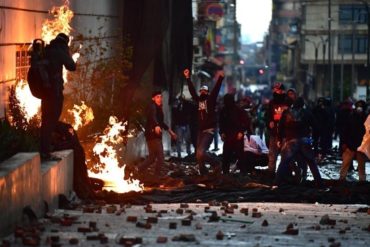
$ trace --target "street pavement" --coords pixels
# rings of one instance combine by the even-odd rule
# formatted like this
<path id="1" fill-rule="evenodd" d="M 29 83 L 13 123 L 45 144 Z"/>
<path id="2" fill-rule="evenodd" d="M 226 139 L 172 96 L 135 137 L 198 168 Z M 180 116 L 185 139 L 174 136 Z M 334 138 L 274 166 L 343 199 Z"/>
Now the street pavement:
<path id="1" fill-rule="evenodd" d="M 28 226 L 18 227 L 14 234 L 2 240 L 2 246 L 146 246 L 306 246 L 369 246 L 370 240 L 370 208 L 364 205 L 299 204 L 295 203 L 233 203 L 212 201 L 208 203 L 186 203 L 134 205 L 126 204 L 116 205 L 106 204 L 102 201 L 92 204 L 79 206 L 74 210 L 65 210 L 59 209 L 55 213 Z"/>

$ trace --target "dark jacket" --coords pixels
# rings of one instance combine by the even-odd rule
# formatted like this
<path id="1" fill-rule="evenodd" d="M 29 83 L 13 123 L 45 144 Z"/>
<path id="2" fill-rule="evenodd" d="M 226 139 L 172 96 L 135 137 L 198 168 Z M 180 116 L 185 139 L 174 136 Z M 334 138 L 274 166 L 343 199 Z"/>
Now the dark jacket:
<path id="1" fill-rule="evenodd" d="M 226 107 L 226 106 L 222 108 L 220 113 L 219 120 L 219 126 L 220 130 L 219 131 L 221 135 L 224 134 L 227 136 L 236 136 L 236 134 L 240 132 L 243 133 L 246 131 L 250 134 L 251 134 L 251 126 L 250 119 L 246 111 L 235 105 L 231 105 L 233 106 Z"/>
<path id="2" fill-rule="evenodd" d="M 164 114 L 161 106 L 156 105 L 152 100 L 151 102 L 148 106 L 146 112 L 147 119 L 145 127 L 145 136 L 147 140 L 156 139 L 156 138 L 161 139 L 163 135 L 157 135 L 154 130 L 156 126 L 158 126 L 165 130 L 168 130 L 169 128 L 164 122 Z"/>
<path id="3" fill-rule="evenodd" d="M 73 60 L 69 52 L 68 45 L 59 39 L 51 40 L 51 43 L 45 47 L 46 58 L 49 60 L 49 64 L 48 68 L 49 76 L 53 91 L 57 94 L 63 93 L 63 83 L 64 85 L 63 76 L 63 66 L 70 71 L 76 71 L 76 64 Z"/>
<path id="4" fill-rule="evenodd" d="M 172 108 L 172 125 L 175 126 L 185 126 L 189 125 L 190 121 L 191 114 L 191 106 L 189 101 L 182 99 L 177 99 L 174 104 Z"/>
<path id="5" fill-rule="evenodd" d="M 357 149 L 361 144 L 364 135 L 366 131 L 365 127 L 364 126 L 364 122 L 366 121 L 367 115 L 364 113 L 357 113 L 355 109 L 350 115 L 343 132 L 343 144 L 347 145 L 348 148 L 353 151 L 356 151 Z"/>
<path id="6" fill-rule="evenodd" d="M 266 125 L 270 135 L 275 136 L 277 136 L 278 132 L 278 127 L 283 111 L 287 109 L 289 105 L 287 101 L 286 100 L 286 96 L 287 95 L 284 94 L 280 95 L 274 95 L 274 97 L 270 102 L 268 106 L 268 108 L 266 112 Z M 274 127 L 270 129 L 270 122 L 274 122 Z"/>
<path id="7" fill-rule="evenodd" d="M 300 107 L 298 108 L 293 107 L 285 110 L 282 115 L 279 123 L 278 136 L 280 141 L 285 140 L 297 139 L 311 136 L 312 130 L 318 129 L 318 125 L 312 113 L 308 110 Z"/>
<path id="8" fill-rule="evenodd" d="M 198 114 L 199 132 L 207 129 L 216 128 L 217 122 L 216 108 L 217 104 L 217 98 L 221 87 L 222 81 L 224 77 L 220 76 L 217 81 L 213 89 L 208 96 L 204 97 L 206 98 L 201 97 L 197 94 L 194 86 L 190 79 L 187 80 L 189 91 L 194 101 L 198 102 Z"/>

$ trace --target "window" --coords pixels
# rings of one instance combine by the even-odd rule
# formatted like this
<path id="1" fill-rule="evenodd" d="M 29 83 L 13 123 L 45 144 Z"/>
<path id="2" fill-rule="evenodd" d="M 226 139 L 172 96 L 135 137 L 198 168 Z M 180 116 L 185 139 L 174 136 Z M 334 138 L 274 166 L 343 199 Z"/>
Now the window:
<path id="1" fill-rule="evenodd" d="M 16 50 L 16 80 L 18 81 L 23 79 L 23 80 L 27 79 L 27 73 L 30 66 L 30 55 L 28 51 L 28 45 L 17 45 Z"/>
<path id="2" fill-rule="evenodd" d="M 338 49 L 338 53 L 349 54 L 353 53 L 352 52 L 352 48 L 354 48 L 354 53 L 359 54 L 366 54 L 367 50 L 367 36 L 363 35 L 356 35 L 354 38 L 354 47 L 353 47 L 352 43 L 353 38 L 352 35 L 339 35 L 339 40 L 338 45 L 339 43 Z"/>
<path id="3" fill-rule="evenodd" d="M 354 21 L 359 24 L 363 24 L 367 23 L 368 16 L 366 8 L 363 4 L 344 4 L 339 6 L 339 20 L 340 24 L 348 24 L 353 22 Z"/>

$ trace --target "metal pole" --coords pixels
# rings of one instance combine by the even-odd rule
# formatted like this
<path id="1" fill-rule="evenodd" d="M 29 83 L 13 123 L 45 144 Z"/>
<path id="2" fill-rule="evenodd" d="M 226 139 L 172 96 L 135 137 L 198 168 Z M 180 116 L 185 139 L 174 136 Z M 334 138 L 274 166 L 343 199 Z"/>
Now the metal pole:
<path id="1" fill-rule="evenodd" d="M 329 44 L 328 51 L 328 62 L 330 74 L 329 72 L 330 91 L 330 96 L 333 101 L 333 83 L 332 58 L 332 46 L 331 27 L 331 0 L 329 0 L 328 3 L 328 46 Z"/>
<path id="2" fill-rule="evenodd" d="M 351 98 L 353 95 L 353 87 L 355 84 L 355 63 L 354 65 L 355 57 L 355 20 L 353 20 L 352 23 L 352 48 L 351 65 L 351 79 L 350 90 Z"/>
<path id="3" fill-rule="evenodd" d="M 316 95 L 315 94 L 315 98 L 317 98 L 317 83 L 318 85 L 317 80 L 317 69 L 318 53 L 318 48 L 320 47 L 315 45 L 315 59 L 314 74 L 314 80 L 315 86 L 314 90 Z"/>
<path id="4" fill-rule="evenodd" d="M 359 0 L 365 5 L 367 16 L 367 64 L 366 62 L 367 70 L 367 74 L 366 93 L 366 97 L 367 101 L 369 99 L 370 73 L 370 15 L 369 4 L 368 2 L 364 0 Z"/>
<path id="5" fill-rule="evenodd" d="M 327 80 L 326 71 L 327 71 L 326 68 L 326 58 L 325 60 L 326 54 L 326 43 L 324 43 L 323 46 L 322 50 L 323 54 L 323 81 L 326 86 L 327 83 L 326 78 Z M 322 90 L 322 95 L 324 95 L 325 91 L 325 87 L 323 84 L 322 87 L 321 92 Z"/>
<path id="6" fill-rule="evenodd" d="M 341 72 L 340 89 L 340 100 L 342 103 L 343 99 L 343 89 L 344 83 L 343 79 L 344 73 L 344 61 L 343 44 L 343 35 L 340 35 L 340 44 L 341 50 L 340 48 L 341 54 Z"/>

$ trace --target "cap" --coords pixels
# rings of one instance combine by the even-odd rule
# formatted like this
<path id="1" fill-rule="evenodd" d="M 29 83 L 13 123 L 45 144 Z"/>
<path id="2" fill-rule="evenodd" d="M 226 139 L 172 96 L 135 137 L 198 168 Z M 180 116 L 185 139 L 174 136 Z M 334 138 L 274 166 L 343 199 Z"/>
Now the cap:
<path id="1" fill-rule="evenodd" d="M 204 85 L 200 87 L 199 91 L 205 90 L 206 91 L 210 90 L 208 88 L 208 86 Z"/>
<path id="2" fill-rule="evenodd" d="M 291 92 L 296 93 L 296 90 L 293 88 L 289 88 L 287 91 L 287 93 Z"/>

